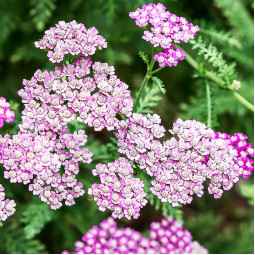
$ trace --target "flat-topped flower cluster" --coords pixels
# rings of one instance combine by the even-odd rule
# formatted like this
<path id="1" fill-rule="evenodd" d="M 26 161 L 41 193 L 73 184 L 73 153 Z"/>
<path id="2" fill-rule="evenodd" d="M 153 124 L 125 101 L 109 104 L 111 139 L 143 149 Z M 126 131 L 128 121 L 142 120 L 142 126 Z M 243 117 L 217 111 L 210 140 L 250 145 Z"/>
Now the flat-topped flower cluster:
<path id="1" fill-rule="evenodd" d="M 136 25 L 145 29 L 144 34 L 142 37 L 145 40 L 151 43 L 157 50 L 157 55 L 156 53 L 153 60 L 158 61 L 160 67 L 169 66 L 176 66 L 179 60 L 183 60 L 185 57 L 185 52 L 182 50 L 174 47 L 173 43 L 178 44 L 181 42 L 187 43 L 190 39 L 194 39 L 195 34 L 200 30 L 198 26 L 194 26 L 193 24 L 188 22 L 186 18 L 178 16 L 169 12 L 163 4 L 159 3 L 157 4 L 153 4 L 143 5 L 142 9 L 138 8 L 135 12 L 130 12 L 130 17 L 136 20 Z"/>
<path id="2" fill-rule="evenodd" d="M 10 103 L 8 103 L 4 97 L 0 97 L 0 128 L 3 127 L 4 123 L 5 122 L 9 123 L 14 121 L 15 113 L 15 112 L 10 110 Z"/>
<path id="3" fill-rule="evenodd" d="M 99 207 L 99 210 L 104 211 L 106 208 L 113 211 L 112 216 L 115 218 L 120 218 L 125 217 L 129 219 L 133 218 L 136 219 L 140 216 L 140 209 L 146 205 L 147 201 L 145 198 L 146 194 L 143 189 L 144 183 L 138 178 L 131 177 L 134 172 L 129 160 L 120 157 L 119 159 L 112 163 L 108 163 L 107 165 L 101 164 L 97 164 L 95 169 L 92 172 L 93 175 L 99 175 L 101 184 L 93 184 L 89 190 L 88 189 L 88 194 L 94 196 L 94 199 Z"/>
<path id="4" fill-rule="evenodd" d="M 78 120 L 92 127 L 97 131 L 101 131 L 104 127 L 111 131 L 117 126 L 118 120 L 116 115 L 120 113 L 130 117 L 133 105 L 133 100 L 127 85 L 119 80 L 114 72 L 114 67 L 104 63 L 96 62 L 92 65 L 91 58 L 79 57 L 74 65 L 70 64 L 64 67 L 55 66 L 55 71 L 45 71 L 37 70 L 31 80 L 23 80 L 24 89 L 21 89 L 18 93 L 22 98 L 25 108 L 23 112 L 23 123 L 22 130 L 34 125 L 35 120 L 37 120 L 36 128 L 45 131 L 50 129 L 56 132 L 60 132 L 65 129 L 68 123 L 73 120 Z"/>
<path id="5" fill-rule="evenodd" d="M 0 152 L 2 156 L 0 162 L 5 168 L 4 177 L 8 179 L 13 183 L 17 182 L 29 185 L 29 190 L 37 195 L 53 209 L 57 209 L 61 207 L 64 199 L 66 205 L 74 205 L 74 199 L 84 194 L 83 184 L 77 180 L 76 176 L 79 172 L 78 162 L 89 164 L 92 160 L 92 153 L 85 146 L 88 137 L 82 129 L 72 134 L 68 133 L 67 124 L 73 120 L 78 120 L 100 132 L 103 128 L 114 130 L 118 123 L 117 114 L 131 115 L 133 104 L 133 100 L 127 85 L 119 80 L 114 72 L 114 67 L 107 64 L 98 62 L 92 63 L 91 59 L 84 56 L 78 56 L 73 64 L 68 64 L 64 67 L 56 66 L 54 71 L 46 71 L 37 70 L 31 79 L 23 81 L 24 88 L 17 93 L 21 96 L 25 108 L 22 113 L 22 122 L 19 126 L 19 132 L 11 138 L 8 134 L 0 138 Z M 57 53 L 66 46 L 69 50 L 62 52 L 62 57 L 67 54 L 78 55 L 93 55 L 96 48 L 106 47 L 105 39 L 97 34 L 96 28 L 86 30 L 83 24 L 78 24 L 74 21 L 69 23 L 61 22 L 55 27 L 45 32 L 44 38 L 36 45 L 43 49 L 52 50 Z M 69 52 L 77 46 L 77 51 Z M 53 51 L 49 51 L 50 55 L 50 60 Z M 84 54 L 88 48 L 92 49 Z M 77 41 L 81 41 L 79 47 Z M 4 113 L 9 113 L 6 109 Z"/>
<path id="6" fill-rule="evenodd" d="M 192 241 L 192 237 L 189 231 L 183 228 L 182 224 L 169 216 L 162 219 L 161 222 L 152 222 L 149 231 L 150 237 L 148 238 L 143 237 L 140 232 L 137 231 L 130 228 L 118 228 L 116 223 L 113 218 L 109 218 L 100 223 L 100 227 L 94 226 L 82 237 L 82 241 L 75 242 L 75 252 L 63 251 L 63 254 L 138 254 L 206 254 L 209 252 L 196 241 Z"/>
<path id="7" fill-rule="evenodd" d="M 15 200 L 6 199 L 5 196 L 4 188 L 0 183 L 0 222 L 3 221 L 5 221 L 9 216 L 13 215 L 16 210 L 15 208 L 16 204 L 14 201 Z"/>
<path id="8" fill-rule="evenodd" d="M 4 178 L 9 179 L 11 183 L 18 183 L 29 184 L 29 190 L 35 195 L 39 195 L 42 201 L 50 205 L 52 209 L 59 209 L 62 205 L 61 201 L 65 200 L 65 205 L 74 205 L 74 198 L 84 195 L 83 184 L 77 181 L 76 176 L 79 171 L 79 167 L 78 162 L 90 163 L 92 154 L 87 148 L 81 148 L 86 142 L 87 137 L 84 131 L 75 132 L 73 135 L 63 131 L 57 134 L 51 131 L 44 135 L 38 132 L 32 133 L 30 130 L 26 132 L 20 132 L 12 137 L 6 135 L 0 139 L 0 153 L 2 156 L 0 162 L 5 167 Z M 60 174 L 61 170 L 64 170 L 64 174 Z"/>
<path id="9" fill-rule="evenodd" d="M 94 54 L 96 50 L 107 46 L 105 39 L 99 35 L 95 28 L 88 29 L 74 21 L 67 23 L 61 21 L 56 26 L 45 32 L 44 38 L 37 42 L 35 46 L 48 51 L 49 61 L 60 62 L 67 55 L 76 56 L 71 61 L 50 71 L 37 70 L 31 79 L 23 81 L 24 88 L 19 91 L 24 107 L 18 133 L 10 137 L 10 135 L 0 136 L 0 162 L 5 168 L 4 177 L 14 183 L 29 184 L 29 190 L 37 195 L 53 209 L 59 209 L 64 203 L 69 206 L 75 203 L 74 199 L 84 195 L 83 184 L 76 179 L 79 169 L 79 162 L 90 164 L 92 160 L 92 153 L 86 148 L 87 136 L 84 130 L 79 130 L 70 135 L 68 131 L 68 123 L 77 120 L 88 125 L 96 131 L 107 130 L 116 132 L 118 151 L 127 158 L 121 157 L 106 165 L 98 163 L 92 173 L 100 178 L 101 183 L 92 185 L 88 191 L 102 211 L 110 209 L 114 218 L 138 218 L 141 210 L 147 203 L 143 180 L 133 177 L 132 162 L 152 178 L 151 192 L 163 202 L 168 202 L 174 206 L 191 203 L 194 194 L 200 197 L 204 194 L 205 182 L 209 183 L 208 191 L 216 198 L 222 197 L 223 190 L 229 190 L 242 177 L 247 178 L 252 174 L 254 153 L 250 143 L 246 142 L 247 137 L 239 132 L 233 136 L 215 132 L 202 123 L 194 120 L 177 120 L 169 131 L 173 138 L 164 140 L 166 129 L 162 126 L 160 115 L 132 113 L 134 104 L 128 85 L 118 79 L 113 66 L 106 63 L 94 62 L 87 56 Z M 173 51 L 177 57 L 181 51 L 173 49 L 172 43 L 186 42 L 194 37 L 199 28 L 188 23 L 186 19 L 167 12 L 162 4 L 149 4 L 129 15 L 141 26 L 152 25 L 151 32 L 145 30 L 144 39 L 151 41 L 154 47 L 161 47 L 167 52 Z M 4 121 L 12 122 L 15 114 L 9 109 L 9 105 L 4 98 L 0 98 L 0 127 Z"/>
<path id="10" fill-rule="evenodd" d="M 62 61 L 64 57 L 69 54 L 74 56 L 77 55 L 82 55 L 86 56 L 95 54 L 97 49 L 107 48 L 107 43 L 104 37 L 98 35 L 98 30 L 94 27 L 87 29 L 83 24 L 72 21 L 67 23 L 64 21 L 59 21 L 55 27 L 51 27 L 49 30 L 45 31 L 45 35 L 39 41 L 35 42 L 35 47 L 48 51 L 47 55 L 50 61 L 54 63 L 56 62 L 58 63 Z"/>
<path id="11" fill-rule="evenodd" d="M 5 197 L 5 193 L 3 185 L 0 182 L 0 221 L 5 221 L 9 216 L 13 215 L 16 210 L 16 208 L 15 210 L 16 204 L 14 200 L 6 199 Z M 15 116 L 15 112 L 10 110 L 10 103 L 8 103 L 4 97 L 0 97 L 0 128 L 2 128 L 5 122 L 9 123 L 14 121 Z M 1 161 L 3 156 L 1 152 L 1 149 L 3 142 L 1 135 L 0 136 L 0 163 Z"/>
<path id="12" fill-rule="evenodd" d="M 246 178 L 253 172 L 253 162 L 254 152 L 250 144 L 246 142 L 247 137 L 240 133 L 232 136 L 215 132 L 204 124 L 194 120 L 189 120 L 183 121 L 179 119 L 173 124 L 173 128 L 169 131 L 173 137 L 162 142 L 158 139 L 164 136 L 165 129 L 161 124 L 160 118 L 157 114 L 144 116 L 141 114 L 134 113 L 130 118 L 125 121 L 120 121 L 119 128 L 116 137 L 118 141 L 119 152 L 126 155 L 130 160 L 134 160 L 140 169 L 144 169 L 151 176 L 156 178 L 152 182 L 151 192 L 160 198 L 162 202 L 168 202 L 175 206 L 183 204 L 191 203 L 193 195 L 202 196 L 204 192 L 204 183 L 209 182 L 208 192 L 216 198 L 220 198 L 224 190 L 228 190 L 232 188 L 233 184 L 237 182 L 242 175 Z"/>

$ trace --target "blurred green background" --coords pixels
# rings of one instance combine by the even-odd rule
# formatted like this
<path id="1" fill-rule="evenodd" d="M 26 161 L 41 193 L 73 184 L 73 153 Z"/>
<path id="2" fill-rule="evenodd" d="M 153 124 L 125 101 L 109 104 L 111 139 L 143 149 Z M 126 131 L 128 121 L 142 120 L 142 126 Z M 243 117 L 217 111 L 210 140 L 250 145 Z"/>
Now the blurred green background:
<path id="1" fill-rule="evenodd" d="M 202 31 L 195 38 L 201 37 L 208 46 L 212 42 L 222 54 L 227 64 L 236 63 L 236 79 L 241 81 L 242 87 L 238 92 L 249 101 L 253 103 L 253 2 L 249 0 L 164 0 L 160 1 L 124 0 L 17 0 L 0 0 L 0 94 L 12 102 L 12 106 L 16 113 L 15 123 L 8 124 L 1 130 L 1 134 L 7 132 L 16 133 L 23 108 L 17 93 L 22 87 L 22 80 L 31 78 L 36 69 L 50 69 L 54 66 L 47 60 L 46 53 L 34 47 L 34 41 L 43 37 L 43 31 L 53 26 L 60 20 L 70 21 L 75 20 L 89 27 L 95 26 L 108 41 L 108 48 L 98 52 L 92 59 L 110 63 L 115 66 L 116 73 L 121 80 L 129 84 L 133 94 L 139 89 L 147 68 L 138 55 L 139 49 L 149 54 L 150 45 L 141 38 L 142 32 L 129 17 L 129 13 L 145 3 L 162 2 L 170 12 L 186 17 L 189 21 L 200 26 Z M 86 196 L 77 199 L 77 204 L 71 207 L 63 206 L 59 211 L 52 211 L 21 184 L 11 184 L 3 178 L 3 171 L 0 171 L 0 178 L 5 188 L 8 197 L 15 200 L 17 204 L 17 212 L 0 226 L 0 253 L 60 253 L 65 249 L 73 250 L 75 242 L 92 226 L 97 224 L 110 214 L 98 212 L 97 205 Z M 242 180 L 230 191 L 224 193 L 221 199 L 216 200 L 206 193 L 202 198 L 195 198 L 191 204 L 182 208 L 184 225 L 192 232 L 193 237 L 209 250 L 209 253 L 254 253 L 253 215 L 254 187 L 253 175 L 247 180 Z M 169 129 L 178 117 L 185 119 L 196 119 L 206 123 L 205 87 L 200 75 L 184 60 L 176 67 L 166 68 L 158 75 L 165 84 L 167 91 L 155 111 L 162 117 L 164 126 Z M 232 134 L 239 131 L 249 136 L 249 142 L 253 143 L 253 113 L 234 98 L 230 91 L 222 89 L 212 82 L 211 86 L 213 99 L 213 126 L 215 130 Z M 162 212 L 149 205 L 141 211 L 141 217 L 135 221 L 120 220 L 120 225 L 132 227 L 140 231 L 147 231 L 150 223 L 162 217 Z M 102 154 L 112 133 L 103 131 L 99 134 L 90 132 L 89 147 L 96 155 Z M 87 189 L 96 179 L 89 174 L 95 163 L 88 166 L 81 165 L 79 177 Z M 207 62 L 188 44 L 183 47 L 203 68 L 212 68 L 211 64 Z"/>

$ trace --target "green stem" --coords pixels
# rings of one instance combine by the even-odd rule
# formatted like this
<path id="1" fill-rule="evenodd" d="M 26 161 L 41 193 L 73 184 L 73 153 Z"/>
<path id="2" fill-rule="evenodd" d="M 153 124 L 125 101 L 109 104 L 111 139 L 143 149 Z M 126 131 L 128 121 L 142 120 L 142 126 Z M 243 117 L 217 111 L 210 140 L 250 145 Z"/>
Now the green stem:
<path id="1" fill-rule="evenodd" d="M 238 93 L 235 91 L 233 91 L 233 95 L 244 105 L 249 109 L 254 112 L 254 105 L 253 105 L 244 98 Z"/>
<path id="2" fill-rule="evenodd" d="M 151 72 L 152 75 L 164 69 L 166 67 L 161 67 Z"/>
<path id="3" fill-rule="evenodd" d="M 253 105 L 240 95 L 238 92 L 234 91 L 231 90 L 233 94 L 239 102 L 240 102 L 249 109 L 254 112 L 254 105 Z M 205 70 L 205 72 L 204 76 L 205 76 L 215 82 L 221 86 L 224 86 L 225 84 L 225 83 L 222 79 L 218 78 L 215 74 L 207 70 Z M 185 57 L 187 61 L 194 69 L 199 70 L 199 66 L 195 60 L 186 52 L 185 53 Z"/>
<path id="4" fill-rule="evenodd" d="M 207 127 L 210 128 L 212 127 L 211 121 L 212 117 L 210 116 L 212 116 L 211 111 L 212 107 L 211 103 L 211 99 L 210 86 L 208 81 L 205 81 L 206 87 L 207 103 Z"/>
<path id="5" fill-rule="evenodd" d="M 105 156 L 100 156 L 93 158 L 93 161 L 106 160 L 111 160 L 111 157 L 107 156 L 103 155 Z"/>
<path id="6" fill-rule="evenodd" d="M 138 107 L 141 96 L 144 89 L 148 83 L 149 79 L 151 78 L 152 72 L 155 62 L 155 61 L 152 57 L 152 59 L 148 67 L 147 66 L 147 71 L 146 73 L 140 89 L 134 105 L 134 108 L 133 109 L 135 113 L 137 108 Z"/>

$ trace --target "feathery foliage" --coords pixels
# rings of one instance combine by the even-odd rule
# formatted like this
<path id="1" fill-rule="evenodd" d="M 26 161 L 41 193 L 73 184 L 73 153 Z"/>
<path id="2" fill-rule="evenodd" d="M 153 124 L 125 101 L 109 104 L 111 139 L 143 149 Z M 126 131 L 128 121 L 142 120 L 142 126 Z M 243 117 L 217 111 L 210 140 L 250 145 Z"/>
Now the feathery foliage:
<path id="1" fill-rule="evenodd" d="M 30 12 L 30 14 L 33 18 L 33 22 L 35 23 L 37 30 L 42 31 L 49 20 L 51 18 L 53 10 L 56 8 L 54 2 L 56 1 L 54 0 L 30 0 L 30 4 L 32 8 Z"/>
<path id="2" fill-rule="evenodd" d="M 8 252 L 6 253 L 13 254 L 32 254 L 45 253 L 45 247 L 39 240 L 31 239 L 28 240 L 25 235 L 21 226 L 9 225 L 5 225 L 4 227 L 0 227 L 0 241 L 1 243 L 0 248 L 0 252 L 3 253 Z"/>
<path id="3" fill-rule="evenodd" d="M 138 53 L 141 58 L 147 66 L 149 66 L 149 62 L 150 62 L 149 58 L 145 53 L 140 50 L 139 49 L 139 53 Z"/>
<path id="4" fill-rule="evenodd" d="M 234 0 L 236 1 L 228 0 L 214 0 L 216 6 L 220 7 L 227 18 L 229 23 L 233 28 L 235 34 L 240 37 L 244 39 L 249 45 L 253 44 L 253 23 L 252 19 L 245 6 L 244 1 L 240 0 Z"/>
<path id="5" fill-rule="evenodd" d="M 161 94 L 161 90 L 157 82 L 153 82 L 150 86 L 146 86 L 143 92 L 143 94 L 139 102 L 139 104 L 137 108 L 137 112 L 142 113 L 151 113 L 155 112 L 151 109 L 157 107 L 162 98 Z"/>
<path id="6" fill-rule="evenodd" d="M 156 83 L 156 84 L 164 95 L 166 93 L 166 89 L 164 84 L 163 83 L 158 77 L 152 76 L 151 78 L 154 83 Z"/>
<path id="7" fill-rule="evenodd" d="M 246 197 L 248 199 L 248 203 L 252 206 L 254 206 L 254 184 L 250 183 L 242 183 L 244 184 L 240 185 L 240 189 L 242 196 Z"/>
<path id="8" fill-rule="evenodd" d="M 212 64 L 213 67 L 218 70 L 213 70 L 213 74 L 218 77 L 225 81 L 223 87 L 228 87 L 232 84 L 234 79 L 236 78 L 235 63 L 227 64 L 222 55 L 223 55 L 212 43 L 207 46 L 205 42 L 203 41 L 201 37 L 198 38 L 200 39 L 191 41 L 193 45 L 192 49 L 197 50 L 198 54 L 199 55 L 203 56 L 203 57 L 207 62 Z"/>
<path id="9" fill-rule="evenodd" d="M 46 224 L 51 220 L 53 216 L 53 212 L 48 205 L 40 202 L 35 202 L 37 203 L 30 203 L 27 207 L 23 214 L 22 222 L 26 225 L 24 228 L 25 236 L 28 240 L 32 238 L 42 230 L 45 225 Z"/>

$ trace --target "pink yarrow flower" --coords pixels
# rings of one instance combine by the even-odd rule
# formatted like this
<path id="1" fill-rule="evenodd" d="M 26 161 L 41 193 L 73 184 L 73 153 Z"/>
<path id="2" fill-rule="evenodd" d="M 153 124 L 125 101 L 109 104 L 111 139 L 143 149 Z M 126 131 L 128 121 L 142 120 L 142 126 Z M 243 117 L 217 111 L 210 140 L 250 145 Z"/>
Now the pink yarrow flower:
<path id="1" fill-rule="evenodd" d="M 5 221 L 9 216 L 13 215 L 16 210 L 15 211 L 16 202 L 15 204 L 14 200 L 5 199 L 5 194 L 3 186 L 0 183 L 0 221 Z"/>
<path id="2" fill-rule="evenodd" d="M 41 40 L 35 42 L 35 47 L 48 51 L 47 55 L 50 61 L 54 63 L 58 63 L 62 61 L 65 55 L 70 54 L 74 56 L 79 55 L 87 56 L 95 54 L 96 50 L 98 49 L 100 50 L 107 47 L 107 43 L 104 37 L 103 37 L 98 34 L 98 30 L 94 27 L 88 29 L 82 24 L 75 21 L 67 22 L 63 21 L 59 21 L 55 27 L 51 27 L 49 30 L 45 31 L 45 34 Z"/>
<path id="3" fill-rule="evenodd" d="M 26 120 L 19 128 L 23 130 L 34 125 L 40 121 L 40 129 L 50 129 L 57 133 L 66 128 L 67 124 L 71 121 L 76 119 L 92 127 L 98 132 L 105 128 L 111 131 L 117 127 L 118 123 L 118 113 L 122 114 L 128 117 L 131 115 L 133 108 L 133 100 L 126 84 L 120 81 L 114 73 L 114 67 L 104 63 L 96 62 L 92 65 L 91 59 L 81 57 L 76 60 L 76 65 L 69 64 L 66 68 L 56 67 L 54 72 L 50 72 L 37 70 L 31 80 L 24 80 L 23 83 L 25 87 L 18 92 L 25 106 L 22 116 L 26 116 Z M 91 75 L 94 77 L 87 77 Z"/>
<path id="4" fill-rule="evenodd" d="M 133 171 L 130 161 L 124 158 L 120 158 L 113 162 L 106 165 L 102 164 L 97 164 L 95 169 L 92 172 L 93 175 L 99 175 L 101 183 L 99 184 L 93 184 L 89 190 L 88 189 L 88 194 L 94 197 L 94 201 L 96 202 L 99 207 L 99 210 L 104 211 L 107 209 L 113 211 L 112 216 L 115 218 L 120 218 L 125 217 L 129 219 L 133 218 L 136 219 L 140 216 L 140 209 L 146 205 L 147 201 L 145 198 L 146 194 L 144 191 L 144 183 L 138 178 L 132 177 Z"/>
<path id="5" fill-rule="evenodd" d="M 82 241 L 75 241 L 75 252 L 62 251 L 63 254 L 76 254 L 81 253 L 98 254 L 96 253 L 105 254 L 149 254 L 206 254 L 209 252 L 196 241 L 192 241 L 192 237 L 189 231 L 183 228 L 182 224 L 169 216 L 162 219 L 161 222 L 153 222 L 151 223 L 149 232 L 150 236 L 149 238 L 142 237 L 141 233 L 130 228 L 118 228 L 116 222 L 111 217 L 101 222 L 100 227 L 94 226 L 82 237 Z"/>
<path id="6" fill-rule="evenodd" d="M 133 114 L 130 119 L 124 121 L 120 121 L 118 131 L 116 135 L 119 152 L 126 155 L 130 160 L 134 160 L 138 165 L 140 169 L 145 169 L 148 174 L 155 178 L 152 182 L 151 192 L 159 198 L 163 202 L 168 202 L 175 206 L 191 203 L 194 195 L 201 197 L 204 192 L 204 185 L 205 181 L 209 182 L 208 192 L 216 198 L 220 198 L 225 190 L 230 190 L 234 183 L 238 182 L 241 176 L 247 179 L 253 170 L 253 150 L 250 144 L 246 144 L 247 137 L 242 134 L 236 134 L 232 136 L 215 132 L 211 129 L 207 128 L 205 124 L 194 120 L 189 120 L 183 121 L 179 119 L 174 123 L 170 133 L 175 136 L 162 142 L 158 139 L 164 135 L 164 129 L 160 124 L 160 118 L 155 115 L 151 115 Z M 150 121 L 155 118 L 154 123 Z"/>
<path id="7" fill-rule="evenodd" d="M 5 98 L 1 97 L 0 98 L 0 128 L 3 127 L 4 123 L 5 122 L 9 123 L 14 121 L 15 113 L 15 112 L 10 110 L 10 105 L 6 100 Z"/>
<path id="8" fill-rule="evenodd" d="M 173 43 L 177 44 L 181 42 L 187 43 L 190 39 L 194 39 L 195 34 L 200 30 L 198 26 L 194 26 L 193 24 L 188 22 L 186 18 L 178 16 L 169 12 L 163 4 L 159 3 L 157 4 L 153 4 L 143 5 L 143 8 L 138 8 L 135 12 L 130 12 L 129 16 L 136 21 L 136 25 L 145 29 L 144 34 L 142 37 L 145 40 L 151 43 L 157 49 L 159 53 L 155 54 L 154 60 L 158 62 L 160 67 L 164 67 L 165 65 L 172 66 L 176 66 L 179 60 L 183 60 L 185 57 L 185 53 L 180 49 L 175 49 Z"/>

